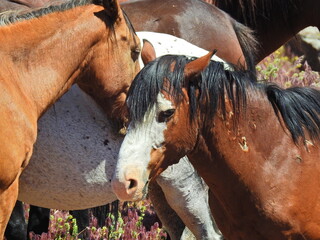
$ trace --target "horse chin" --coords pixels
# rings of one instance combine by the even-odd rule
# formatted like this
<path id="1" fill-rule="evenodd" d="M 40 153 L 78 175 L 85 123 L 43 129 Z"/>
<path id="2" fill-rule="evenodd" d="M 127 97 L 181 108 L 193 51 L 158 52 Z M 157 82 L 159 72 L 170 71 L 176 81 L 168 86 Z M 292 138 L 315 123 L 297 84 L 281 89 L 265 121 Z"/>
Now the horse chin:
<path id="1" fill-rule="evenodd" d="M 149 181 L 147 181 L 143 187 L 139 189 L 137 189 L 130 199 L 121 199 L 124 201 L 138 201 L 145 200 L 147 198 L 148 192 Z"/>

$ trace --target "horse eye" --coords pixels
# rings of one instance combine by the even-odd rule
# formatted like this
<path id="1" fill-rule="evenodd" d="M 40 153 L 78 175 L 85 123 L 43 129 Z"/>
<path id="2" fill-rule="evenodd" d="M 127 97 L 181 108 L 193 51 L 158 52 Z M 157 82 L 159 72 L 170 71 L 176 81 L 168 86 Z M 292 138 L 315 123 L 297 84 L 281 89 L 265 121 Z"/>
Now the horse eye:
<path id="1" fill-rule="evenodd" d="M 163 122 L 167 122 L 173 115 L 175 111 L 175 109 L 169 109 L 165 111 L 161 111 L 159 114 L 158 118 L 158 122 L 162 123 Z"/>
<path id="2" fill-rule="evenodd" d="M 134 61 L 136 61 L 139 57 L 141 51 L 140 48 L 135 48 L 131 50 L 131 56 Z"/>

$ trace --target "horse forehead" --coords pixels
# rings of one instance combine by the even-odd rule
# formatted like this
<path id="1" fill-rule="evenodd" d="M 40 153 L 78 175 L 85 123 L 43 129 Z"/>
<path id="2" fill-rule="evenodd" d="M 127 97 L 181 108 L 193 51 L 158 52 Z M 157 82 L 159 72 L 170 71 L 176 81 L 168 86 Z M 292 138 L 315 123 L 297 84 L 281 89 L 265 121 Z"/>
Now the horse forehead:
<path id="1" fill-rule="evenodd" d="M 173 108 L 173 103 L 162 93 L 158 93 L 156 103 L 150 107 L 146 113 L 145 113 L 142 124 L 146 126 L 145 124 L 149 125 L 147 126 L 150 127 L 153 123 L 154 125 L 155 118 L 157 114 L 157 113 Z"/>
<path id="2" fill-rule="evenodd" d="M 157 107 L 158 111 L 162 111 L 173 108 L 174 106 L 171 100 L 172 100 L 168 94 L 160 93 L 159 93 L 157 97 Z"/>

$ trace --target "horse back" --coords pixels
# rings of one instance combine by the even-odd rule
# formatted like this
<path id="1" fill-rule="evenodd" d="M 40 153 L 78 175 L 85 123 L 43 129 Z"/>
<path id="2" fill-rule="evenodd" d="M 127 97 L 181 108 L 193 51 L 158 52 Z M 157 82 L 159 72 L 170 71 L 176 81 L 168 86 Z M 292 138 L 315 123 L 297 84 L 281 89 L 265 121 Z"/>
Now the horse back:
<path id="1" fill-rule="evenodd" d="M 198 0 L 142 0 L 140 1 L 129 1 L 122 4 L 123 9 L 127 12 L 134 26 L 137 31 L 150 31 L 169 34 L 184 39 L 193 44 L 210 51 L 214 49 L 218 49 L 217 55 L 224 60 L 237 64 L 243 55 L 234 27 L 232 20 L 230 16 L 214 6 Z M 151 7 L 152 11 L 145 11 Z"/>

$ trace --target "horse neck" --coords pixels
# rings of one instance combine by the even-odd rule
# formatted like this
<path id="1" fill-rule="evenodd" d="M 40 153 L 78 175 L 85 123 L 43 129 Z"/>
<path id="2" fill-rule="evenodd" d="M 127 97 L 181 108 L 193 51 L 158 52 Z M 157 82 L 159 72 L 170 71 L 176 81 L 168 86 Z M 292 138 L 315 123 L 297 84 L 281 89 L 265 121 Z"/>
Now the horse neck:
<path id="1" fill-rule="evenodd" d="M 63 12 L 56 12 L 43 16 L 38 19 L 33 19 L 15 23 L 15 25 L 5 26 L 0 29 L 0 40 L 9 44 L 3 45 L 2 52 L 6 59 L 3 63 L 10 71 L 4 78 L 16 83 L 20 86 L 21 92 L 25 95 L 29 102 L 35 106 L 38 117 L 53 103 L 68 90 L 75 81 L 81 70 L 86 64 L 95 44 L 99 38 L 102 28 L 106 28 L 105 24 L 96 17 L 90 17 L 101 10 L 99 6 L 91 5 L 77 7 Z"/>
<path id="2" fill-rule="evenodd" d="M 257 57 L 257 61 L 259 61 L 273 52 L 304 28 L 310 26 L 316 26 L 320 27 L 320 24 L 318 11 L 320 3 L 316 1 L 309 0 L 305 1 L 296 1 L 296 6 L 288 4 L 288 20 L 289 24 L 284 22 L 282 17 L 285 13 L 283 9 L 278 9 L 278 5 L 273 3 L 278 0 L 254 0 L 251 2 L 255 2 L 254 13 L 247 5 L 245 8 L 247 15 L 238 10 L 241 8 L 240 1 L 233 1 L 230 3 L 225 4 L 221 1 L 222 6 L 219 6 L 237 20 L 247 25 L 251 28 L 255 30 L 258 42 L 260 43 L 260 50 Z M 270 17 L 266 17 L 262 11 L 263 7 L 267 2 L 270 7 L 269 11 L 270 13 Z M 255 19 L 251 21 L 249 17 L 250 13 L 253 15 Z M 298 12 L 294 10 L 298 8 Z"/>
<path id="3" fill-rule="evenodd" d="M 264 56 L 265 57 L 270 54 L 293 37 L 300 31 L 305 28 L 309 26 L 316 26 L 320 27 L 319 15 L 318 10 L 320 6 L 319 1 L 298 1 L 296 8 L 300 10 L 296 12 L 293 10 L 294 6 L 289 6 L 292 8 L 288 10 L 288 20 L 289 24 L 278 20 L 278 18 L 271 16 L 267 21 L 261 17 L 257 21 L 257 27 L 256 25 L 258 39 L 261 45 L 262 56 L 258 59 L 262 60 Z M 271 8 L 270 13 L 275 12 Z"/>
<path id="4" fill-rule="evenodd" d="M 319 13 L 320 3 L 319 1 L 315 1 L 309 0 L 310 1 L 305 1 L 304 4 L 306 6 L 304 6 L 306 14 L 305 15 L 309 21 L 308 25 L 306 26 L 316 26 L 320 31 L 320 20 Z"/>
<path id="5" fill-rule="evenodd" d="M 206 125 L 207 130 L 203 130 L 197 147 L 193 153 L 188 156 L 198 173 L 204 178 L 210 189 L 209 194 L 210 206 L 219 227 L 227 239 L 238 239 L 234 234 L 244 234 L 243 239 L 258 239 L 266 228 L 270 229 L 269 235 L 266 239 L 286 239 L 279 236 L 279 222 L 289 220 L 293 204 L 287 205 L 288 201 L 283 199 L 289 199 L 293 202 L 297 201 L 294 197 L 301 194 L 301 189 L 310 184 L 306 179 L 311 179 L 309 174 L 305 172 L 306 168 L 313 169 L 311 173 L 316 175 L 319 168 L 318 159 L 318 151 L 310 146 L 310 153 L 303 144 L 299 146 L 295 145 L 289 132 L 279 122 L 270 103 L 265 94 L 257 92 L 250 92 L 247 101 L 246 113 L 241 114 L 237 127 L 233 130 L 232 119 L 234 115 L 230 114 L 224 119 L 217 113 L 213 120 Z M 251 227 L 246 228 L 243 224 L 243 218 L 247 226 L 255 226 L 257 234 L 253 233 Z M 270 223 L 270 216 L 277 221 Z M 304 164 L 296 164 L 303 158 Z M 279 207 L 270 207 L 270 202 Z M 294 217 L 295 221 L 299 218 Z"/>
<path id="6" fill-rule="evenodd" d="M 292 144 L 292 140 L 290 134 L 285 134 L 282 127 L 278 120 L 270 103 L 265 95 L 252 91 L 248 96 L 248 104 L 245 112 L 240 115 L 238 123 L 234 129 L 234 115 L 227 102 L 227 113 L 225 119 L 219 110 L 215 115 L 214 120 L 209 120 L 203 125 L 196 149 L 188 156 L 195 168 L 204 179 L 217 198 L 223 201 L 229 198 L 231 208 L 234 206 L 233 212 L 238 212 L 233 195 L 236 191 L 240 197 L 246 189 L 251 183 L 255 189 L 259 186 L 255 182 L 261 182 L 263 177 L 260 168 L 266 164 L 266 160 L 270 155 L 274 153 L 274 149 L 279 149 L 279 146 Z"/>

